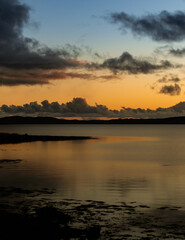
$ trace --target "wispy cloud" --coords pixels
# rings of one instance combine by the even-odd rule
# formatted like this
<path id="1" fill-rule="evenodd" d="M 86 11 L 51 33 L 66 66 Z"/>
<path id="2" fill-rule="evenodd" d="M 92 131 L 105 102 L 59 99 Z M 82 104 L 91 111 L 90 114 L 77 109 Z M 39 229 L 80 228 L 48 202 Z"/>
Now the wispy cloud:
<path id="1" fill-rule="evenodd" d="M 157 82 L 160 83 L 167 83 L 171 82 L 176 83 L 181 81 L 181 79 L 176 75 L 165 75 L 165 76 L 158 80 Z"/>

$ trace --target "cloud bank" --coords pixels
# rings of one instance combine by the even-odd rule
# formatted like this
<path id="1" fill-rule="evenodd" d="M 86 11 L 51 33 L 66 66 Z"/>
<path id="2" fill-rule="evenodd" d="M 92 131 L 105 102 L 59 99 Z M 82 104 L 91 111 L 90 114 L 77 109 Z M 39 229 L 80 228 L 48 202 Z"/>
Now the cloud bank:
<path id="1" fill-rule="evenodd" d="M 134 34 L 138 36 L 146 36 L 151 38 L 152 40 L 157 41 L 173 42 L 174 41 L 181 41 L 185 39 L 185 12 L 179 11 L 178 11 L 174 13 L 170 13 L 167 11 L 163 11 L 158 14 L 148 14 L 141 17 L 137 17 L 132 15 L 130 15 L 124 12 L 116 13 L 112 13 L 109 18 L 110 19 L 112 23 L 120 25 L 120 29 L 124 31 L 125 32 L 128 28 Z"/>
<path id="2" fill-rule="evenodd" d="M 159 108 L 155 110 L 149 109 L 144 109 L 138 108 L 136 109 L 123 107 L 119 110 L 109 109 L 106 105 L 97 104 L 94 106 L 89 105 L 84 98 L 73 98 L 73 100 L 69 102 L 61 104 L 57 102 L 52 102 L 50 103 L 46 100 L 45 100 L 39 104 L 36 102 L 32 102 L 28 104 L 20 105 L 17 106 L 15 105 L 8 106 L 3 104 L 0 108 L 0 117 L 13 115 L 28 116 L 39 116 L 66 117 L 72 117 L 91 118 L 91 119 L 99 117 L 116 118 L 126 118 L 130 117 L 137 118 L 156 118 L 161 117 L 180 116 L 185 115 L 185 102 L 182 102 L 174 106 L 167 108 Z"/>

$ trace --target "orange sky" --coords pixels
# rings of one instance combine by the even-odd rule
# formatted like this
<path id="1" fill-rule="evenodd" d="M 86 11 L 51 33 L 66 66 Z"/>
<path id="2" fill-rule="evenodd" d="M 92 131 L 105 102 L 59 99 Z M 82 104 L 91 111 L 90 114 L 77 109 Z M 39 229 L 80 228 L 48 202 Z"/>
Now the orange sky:
<path id="1" fill-rule="evenodd" d="M 121 106 L 133 108 L 148 108 L 155 109 L 159 107 L 168 107 L 173 105 L 181 101 L 184 101 L 184 92 L 178 96 L 171 96 L 158 93 L 159 89 L 157 86 L 154 90 L 151 88 L 160 77 L 152 74 L 144 75 L 145 74 L 135 75 L 126 75 L 121 75 L 119 79 L 113 79 L 107 81 L 103 79 L 93 80 L 72 79 L 56 80 L 51 82 L 53 83 L 46 85 L 22 86 L 10 87 L 6 86 L 0 87 L 0 105 L 4 104 L 11 105 L 11 104 L 20 105 L 31 102 L 36 101 L 39 103 L 44 100 L 48 100 L 50 102 L 57 101 L 60 103 L 64 103 L 73 99 L 73 97 L 81 97 L 86 99 L 88 104 L 93 105 L 96 103 L 104 105 L 112 109 L 120 109 Z"/>
<path id="2" fill-rule="evenodd" d="M 184 65 L 185 50 L 183 42 L 185 38 L 185 31 L 183 27 L 185 20 L 185 13 L 177 10 L 183 9 L 184 3 L 179 7 L 171 0 L 166 0 L 148 4 L 140 3 L 135 0 L 133 5 L 129 0 L 117 0 L 117 4 L 112 0 L 108 1 L 104 0 L 86 4 L 82 1 L 77 2 L 72 0 L 73 4 L 57 2 L 53 4 L 48 1 L 45 7 L 49 10 L 43 11 L 42 1 L 24 0 L 0 1 L 2 10 L 0 14 L 2 34 L 0 36 L 0 108 L 3 104 L 10 105 L 23 105 L 35 101 L 39 103 L 45 100 L 52 102 L 66 103 L 75 98 L 85 98 L 88 104 L 92 106 L 99 104 L 105 105 L 110 109 L 115 109 L 119 110 L 122 106 L 128 108 L 134 108 L 155 109 L 160 107 L 167 108 L 184 100 Z M 42 24 L 37 33 L 33 29 L 37 20 Z M 35 15 L 31 10 L 33 5 L 35 9 Z M 51 14 L 58 12 L 57 17 Z M 59 12 L 64 9 L 63 15 Z M 71 16 L 72 7 L 74 11 Z M 173 18 L 173 24 L 170 23 Z"/>

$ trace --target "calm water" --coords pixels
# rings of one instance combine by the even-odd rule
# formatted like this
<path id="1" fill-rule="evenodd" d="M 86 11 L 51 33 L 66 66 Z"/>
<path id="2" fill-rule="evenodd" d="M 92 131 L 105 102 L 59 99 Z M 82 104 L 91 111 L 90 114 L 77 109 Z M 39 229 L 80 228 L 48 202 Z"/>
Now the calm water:
<path id="1" fill-rule="evenodd" d="M 52 188 L 56 189 L 55 198 L 66 198 L 100 200 L 108 202 L 119 202 L 124 201 L 129 202 L 136 201 L 140 203 L 151 205 L 176 205 L 185 206 L 185 125 L 90 125 L 12 125 L 10 126 L 0 126 L 0 132 L 9 132 L 50 135 L 72 135 L 97 136 L 98 139 L 85 141 L 43 142 L 27 143 L 11 145 L 0 145 L 0 159 L 22 159 L 23 161 L 18 164 L 4 164 L 0 171 L 0 186 L 12 186 L 21 187 L 29 189 L 48 188 Z"/>

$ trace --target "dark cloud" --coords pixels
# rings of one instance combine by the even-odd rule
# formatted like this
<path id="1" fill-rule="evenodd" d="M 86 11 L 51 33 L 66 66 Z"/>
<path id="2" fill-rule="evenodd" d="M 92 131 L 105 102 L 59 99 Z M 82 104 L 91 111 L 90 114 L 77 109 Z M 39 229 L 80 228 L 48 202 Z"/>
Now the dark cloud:
<path id="1" fill-rule="evenodd" d="M 32 69 L 36 68 L 45 69 L 56 69 L 76 66 L 78 62 L 71 61 L 69 58 L 78 56 L 80 50 L 69 45 L 66 48 L 66 50 L 62 49 L 52 49 L 42 45 L 37 41 L 30 38 L 24 37 L 22 32 L 24 27 L 29 21 L 29 14 L 30 8 L 26 5 L 19 2 L 19 0 L 0 0 L 0 33 L 0 49 L 1 47 L 0 56 L 0 66 L 16 69 Z"/>
<path id="2" fill-rule="evenodd" d="M 1 73 L 0 75 L 1 83 L 3 80 L 3 85 L 13 86 L 23 84 L 29 85 L 38 84 L 45 84 L 49 81 L 44 79 L 40 81 L 30 76 L 26 78 L 24 78 L 25 71 L 30 70 L 34 75 L 36 70 L 38 75 L 39 74 L 38 70 L 42 71 L 43 70 L 64 69 L 77 67 L 83 64 L 76 60 L 75 59 L 80 55 L 81 49 L 75 46 L 67 45 L 63 48 L 57 49 L 50 48 L 38 42 L 37 40 L 23 36 L 23 28 L 29 23 L 30 17 L 29 15 L 30 9 L 26 4 L 22 4 L 19 0 L 0 0 L 0 50 L 0 69 Z M 19 75 L 23 74 L 18 78 L 9 78 L 6 74 L 10 71 L 20 71 Z"/>
<path id="3" fill-rule="evenodd" d="M 155 82 L 151 87 L 152 91 L 153 90 L 157 88 L 157 92 L 161 94 L 164 94 L 172 96 L 179 95 L 180 95 L 181 91 L 181 86 L 180 88 L 179 83 L 183 80 L 179 78 L 178 75 L 170 74 L 164 76 Z M 164 84 L 165 82 L 165 85 L 161 86 L 161 84 Z M 174 85 L 173 85 L 169 83 L 174 83 Z M 169 84 L 171 85 L 166 85 Z"/>
<path id="4" fill-rule="evenodd" d="M 50 48 L 31 38 L 28 38 L 23 35 L 23 28 L 29 23 L 30 17 L 29 15 L 30 9 L 26 4 L 22 4 L 19 0 L 0 0 L 0 50 L 0 86 L 35 85 L 51 84 L 51 80 L 57 80 L 71 78 L 94 79 L 102 78 L 106 80 L 112 79 L 113 75 L 108 75 L 96 76 L 92 73 L 77 72 L 79 68 L 87 69 L 87 62 L 78 61 L 77 59 L 84 51 L 98 58 L 102 58 L 98 53 L 94 53 L 90 48 L 85 47 L 84 50 L 78 47 L 67 44 L 62 48 Z"/>
<path id="5" fill-rule="evenodd" d="M 34 39 L 23 36 L 23 28 L 30 23 L 30 7 L 18 0 L 0 0 L 0 70 L 0 86 L 34 85 L 38 84 L 42 85 L 51 83 L 51 80 L 57 80 L 71 78 L 94 79 L 103 79 L 107 80 L 117 78 L 114 74 L 98 76 L 92 71 L 87 72 L 86 70 L 92 70 L 92 68 L 100 69 L 109 69 L 114 73 L 126 71 L 131 74 L 144 73 L 150 73 L 157 70 L 162 70 L 176 67 L 168 61 L 162 61 L 158 63 L 153 63 L 148 60 L 137 59 L 130 54 L 126 52 L 117 58 L 110 58 L 103 61 L 103 63 L 89 63 L 77 60 L 81 53 L 83 52 L 81 48 L 68 44 L 61 48 L 50 48 L 42 44 L 38 41 Z M 92 50 L 86 47 L 85 51 L 96 58 L 103 59 L 102 56 L 97 53 L 92 52 Z M 80 72 L 79 69 L 84 70 Z"/>
<path id="6" fill-rule="evenodd" d="M 132 16 L 134 15 L 129 15 L 124 12 L 118 13 L 112 13 L 110 17 L 111 23 L 115 23 L 120 25 L 120 29 L 124 31 L 127 29 L 131 30 L 135 35 L 142 36 L 147 36 L 151 38 L 156 41 L 164 41 L 168 42 L 175 41 L 180 41 L 185 39 L 185 12 L 179 11 L 178 11 L 174 13 L 170 13 L 166 11 L 163 11 L 158 14 L 148 14 L 144 16 L 140 17 Z"/>
<path id="7" fill-rule="evenodd" d="M 13 114 L 22 113 L 27 113 L 25 114 L 32 113 L 51 113 L 70 114 L 68 115 L 79 113 L 77 114 L 90 113 L 97 113 L 98 106 L 97 104 L 97 107 L 93 107 L 88 105 L 85 99 L 81 98 L 75 98 L 70 102 L 59 104 L 58 102 L 54 102 L 50 103 L 46 100 L 45 100 L 39 104 L 36 102 L 32 102 L 28 104 L 26 104 L 22 106 L 17 106 L 13 105 L 9 106 L 5 105 L 2 105 L 1 110 L 4 112 Z"/>
<path id="8" fill-rule="evenodd" d="M 181 87 L 177 84 L 173 84 L 175 85 L 166 85 L 162 86 L 162 87 L 159 93 L 169 95 L 171 96 L 180 95 L 181 91 Z"/>
<path id="9" fill-rule="evenodd" d="M 174 68 L 177 67 L 170 62 L 168 61 L 162 61 L 159 63 L 153 63 L 148 60 L 138 59 L 140 58 L 134 58 L 130 53 L 126 52 L 124 52 L 120 57 L 116 58 L 111 58 L 107 59 L 101 64 L 92 64 L 89 66 L 96 68 L 105 68 L 109 69 L 115 73 L 116 73 L 119 71 L 125 71 L 131 74 L 137 74 L 141 73 L 145 74 L 153 72 L 158 70 L 162 70 L 170 68 Z"/>
<path id="10" fill-rule="evenodd" d="M 177 57 L 184 57 L 185 55 L 185 48 L 179 49 L 173 49 L 173 48 L 169 50 L 169 53 L 174 56 Z"/>
<path id="11" fill-rule="evenodd" d="M 99 117 L 118 118 L 125 118 L 129 117 L 144 118 L 148 118 L 165 117 L 174 116 L 185 115 L 185 102 L 180 103 L 168 108 L 159 108 L 155 110 L 138 108 L 136 109 L 123 107 L 119 110 L 113 110 L 104 105 L 98 104 L 94 106 L 89 105 L 84 98 L 74 98 L 73 100 L 66 103 L 62 103 L 54 102 L 49 103 L 47 100 L 42 101 L 40 105 L 36 102 L 32 102 L 28 104 L 20 105 L 17 106 L 15 105 L 8 106 L 3 104 L 0 108 L 0 116 L 16 115 L 29 116 L 42 116 L 65 117 L 72 117 L 93 118 Z"/>

